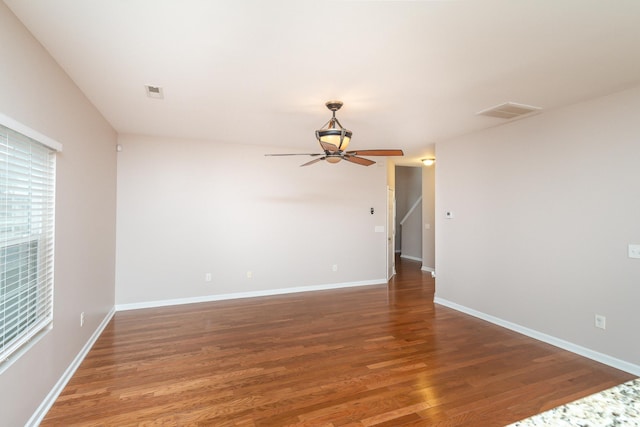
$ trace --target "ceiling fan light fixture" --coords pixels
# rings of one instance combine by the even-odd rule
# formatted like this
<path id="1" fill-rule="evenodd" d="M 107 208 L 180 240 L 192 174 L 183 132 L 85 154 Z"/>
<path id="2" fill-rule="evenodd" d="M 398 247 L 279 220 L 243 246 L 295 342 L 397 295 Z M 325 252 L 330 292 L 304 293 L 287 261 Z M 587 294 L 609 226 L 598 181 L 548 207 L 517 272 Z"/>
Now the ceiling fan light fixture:
<path id="1" fill-rule="evenodd" d="M 397 149 L 372 149 L 345 151 L 352 137 L 352 132 L 343 127 L 335 116 L 335 112 L 341 108 L 343 104 L 341 101 L 330 101 L 325 104 L 332 113 L 331 119 L 324 124 L 321 129 L 315 131 L 316 137 L 322 149 L 323 153 L 297 153 L 275 154 L 264 154 L 267 156 L 289 156 L 302 155 L 315 157 L 314 159 L 303 164 L 300 166 L 309 166 L 325 160 L 329 163 L 334 164 L 344 160 L 347 162 L 363 166 L 371 166 L 377 162 L 360 156 L 404 156 L 403 150 Z"/>
<path id="2" fill-rule="evenodd" d="M 321 142 L 332 144 L 338 148 L 338 150 L 345 150 L 349 144 L 353 132 L 343 128 L 328 128 L 326 129 L 321 129 L 316 131 L 316 138 Z"/>
<path id="3" fill-rule="evenodd" d="M 340 101 L 328 101 L 325 105 L 332 113 L 331 119 L 320 129 L 316 131 L 316 137 L 319 142 L 331 144 L 338 148 L 335 150 L 327 150 L 323 145 L 323 149 L 330 152 L 340 151 L 344 151 L 348 146 L 353 133 L 342 126 L 336 117 L 335 113 L 342 107 L 343 103 Z"/>

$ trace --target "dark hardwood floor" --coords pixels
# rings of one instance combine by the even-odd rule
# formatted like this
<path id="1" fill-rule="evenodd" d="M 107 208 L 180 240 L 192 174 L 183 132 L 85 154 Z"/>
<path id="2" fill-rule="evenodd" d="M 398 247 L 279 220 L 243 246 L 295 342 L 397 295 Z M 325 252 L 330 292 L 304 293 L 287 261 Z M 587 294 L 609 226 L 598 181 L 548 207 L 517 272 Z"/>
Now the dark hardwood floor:
<path id="1" fill-rule="evenodd" d="M 628 374 L 433 303 L 434 282 L 430 274 L 421 272 L 419 263 L 403 260 L 389 286 L 383 285 L 149 309 L 117 313 L 47 415 L 41 426 L 289 426 L 501 426 L 635 378 Z"/>

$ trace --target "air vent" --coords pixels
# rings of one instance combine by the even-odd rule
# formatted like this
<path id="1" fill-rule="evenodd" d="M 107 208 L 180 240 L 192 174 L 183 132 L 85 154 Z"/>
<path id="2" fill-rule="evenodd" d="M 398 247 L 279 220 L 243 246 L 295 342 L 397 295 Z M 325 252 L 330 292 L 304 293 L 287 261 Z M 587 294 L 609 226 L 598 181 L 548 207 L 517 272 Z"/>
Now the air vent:
<path id="1" fill-rule="evenodd" d="M 542 108 L 533 106 L 511 102 L 506 102 L 483 110 L 476 113 L 476 115 L 481 115 L 505 119 L 511 119 L 540 111 Z"/>
<path id="2" fill-rule="evenodd" d="M 145 86 L 147 96 L 151 98 L 162 99 L 164 98 L 163 92 L 163 88 L 158 86 L 146 85 Z"/>

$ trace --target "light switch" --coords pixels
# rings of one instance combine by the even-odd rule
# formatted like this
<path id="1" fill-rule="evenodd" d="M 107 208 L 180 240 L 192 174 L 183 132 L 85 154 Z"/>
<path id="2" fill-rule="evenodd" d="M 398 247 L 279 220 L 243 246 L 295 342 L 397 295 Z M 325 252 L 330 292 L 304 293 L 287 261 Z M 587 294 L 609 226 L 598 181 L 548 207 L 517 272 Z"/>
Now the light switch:
<path id="1" fill-rule="evenodd" d="M 635 258 L 640 259 L 640 244 L 629 244 L 628 247 L 628 257 L 631 258 Z"/>

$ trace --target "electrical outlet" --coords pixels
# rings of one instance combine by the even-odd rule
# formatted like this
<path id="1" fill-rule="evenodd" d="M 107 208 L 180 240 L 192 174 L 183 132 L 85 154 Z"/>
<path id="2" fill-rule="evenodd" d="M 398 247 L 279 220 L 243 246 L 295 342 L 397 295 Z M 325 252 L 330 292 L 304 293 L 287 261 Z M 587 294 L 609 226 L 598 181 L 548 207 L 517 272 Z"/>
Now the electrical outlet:
<path id="1" fill-rule="evenodd" d="M 629 244 L 628 247 L 628 256 L 629 258 L 633 258 L 640 259 L 640 244 Z"/>
<path id="2" fill-rule="evenodd" d="M 336 264 L 335 263 L 332 267 L 332 271 L 337 272 L 338 270 L 338 265 Z"/>
<path id="3" fill-rule="evenodd" d="M 247 271 L 246 275 L 248 279 L 251 279 L 253 275 L 252 276 L 252 271 Z"/>
<path id="4" fill-rule="evenodd" d="M 212 274 L 210 273 L 206 273 L 205 276 L 205 281 L 207 282 L 211 282 L 212 280 Z"/>
<path id="5" fill-rule="evenodd" d="M 82 312 L 80 314 L 80 327 L 83 327 L 85 322 L 85 314 L 86 313 Z"/>
<path id="6" fill-rule="evenodd" d="M 597 328 L 604 329 L 602 330 L 606 329 L 606 317 L 602 315 L 596 314 L 595 317 L 595 327 Z"/>

